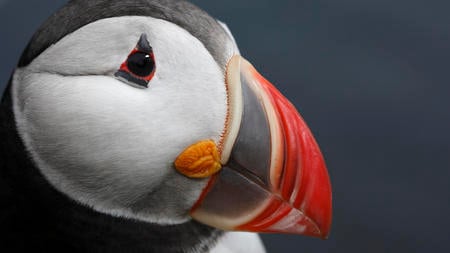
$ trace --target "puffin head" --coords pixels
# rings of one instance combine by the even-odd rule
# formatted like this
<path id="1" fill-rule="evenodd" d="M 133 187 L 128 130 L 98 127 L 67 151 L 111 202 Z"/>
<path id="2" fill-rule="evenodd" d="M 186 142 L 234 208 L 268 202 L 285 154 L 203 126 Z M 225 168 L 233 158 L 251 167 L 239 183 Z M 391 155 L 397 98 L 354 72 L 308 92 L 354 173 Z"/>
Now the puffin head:
<path id="1" fill-rule="evenodd" d="M 50 184 L 60 192 L 79 203 L 104 214 L 158 224 L 181 224 L 193 219 L 219 229 L 262 232 L 297 233 L 325 238 L 328 234 L 331 222 L 331 189 L 323 157 L 309 129 L 292 104 L 247 61 L 241 56 L 232 36 L 227 27 L 193 5 L 183 1 L 159 1 L 139 0 L 129 1 L 79 0 L 70 2 L 48 20 L 46 25 L 37 32 L 24 53 L 12 80 L 12 96 L 14 115 L 20 137 L 37 168 Z"/>

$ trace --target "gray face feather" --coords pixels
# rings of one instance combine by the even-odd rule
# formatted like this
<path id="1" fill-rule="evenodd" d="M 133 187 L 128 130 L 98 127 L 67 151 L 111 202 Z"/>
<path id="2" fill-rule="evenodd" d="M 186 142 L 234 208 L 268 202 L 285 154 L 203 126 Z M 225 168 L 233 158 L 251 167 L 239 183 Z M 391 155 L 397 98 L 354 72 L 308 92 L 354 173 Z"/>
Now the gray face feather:
<path id="1" fill-rule="evenodd" d="M 226 91 L 223 72 L 229 59 L 239 51 L 227 30 L 203 11 L 184 1 L 151 1 L 137 0 L 127 1 L 79 0 L 72 1 L 49 19 L 34 36 L 24 53 L 13 79 L 13 94 L 14 112 L 20 135 L 38 167 L 51 184 L 72 198 L 101 212 L 163 224 L 178 223 L 188 220 L 188 211 L 205 185 L 207 181 L 188 179 L 176 173 L 172 166 L 174 159 L 186 146 L 203 139 L 212 139 L 218 142 L 224 129 L 227 108 Z M 136 44 L 142 33 L 146 33 L 155 54 L 157 72 L 146 90 L 136 89 L 114 78 L 113 74 Z"/>

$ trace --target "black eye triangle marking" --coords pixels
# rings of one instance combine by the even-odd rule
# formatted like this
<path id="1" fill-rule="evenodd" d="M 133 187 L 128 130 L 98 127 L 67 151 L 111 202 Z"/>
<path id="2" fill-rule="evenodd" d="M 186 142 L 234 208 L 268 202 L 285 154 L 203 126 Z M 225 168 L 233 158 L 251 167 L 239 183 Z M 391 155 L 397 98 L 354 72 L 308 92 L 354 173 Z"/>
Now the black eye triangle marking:
<path id="1" fill-rule="evenodd" d="M 152 51 L 152 47 L 151 47 L 147 38 L 147 36 L 144 32 L 140 37 L 138 42 L 137 44 L 137 48 L 138 50 L 143 52 L 150 53 Z"/>

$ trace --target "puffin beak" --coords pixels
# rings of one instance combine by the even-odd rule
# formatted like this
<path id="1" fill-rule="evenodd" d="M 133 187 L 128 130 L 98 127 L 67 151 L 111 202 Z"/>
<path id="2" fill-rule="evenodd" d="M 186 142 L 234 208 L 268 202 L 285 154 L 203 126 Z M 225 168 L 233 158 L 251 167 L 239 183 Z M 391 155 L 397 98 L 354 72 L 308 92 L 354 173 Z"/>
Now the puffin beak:
<path id="1" fill-rule="evenodd" d="M 325 163 L 320 150 L 309 129 L 293 105 L 269 82 L 260 75 L 250 63 L 240 56 L 234 56 L 228 64 L 226 77 L 229 101 L 228 119 L 222 141 L 218 146 L 222 168 L 210 178 L 208 184 L 191 210 L 191 216 L 198 221 L 211 226 L 226 230 L 261 232 L 292 233 L 327 238 L 331 223 L 331 187 Z"/>

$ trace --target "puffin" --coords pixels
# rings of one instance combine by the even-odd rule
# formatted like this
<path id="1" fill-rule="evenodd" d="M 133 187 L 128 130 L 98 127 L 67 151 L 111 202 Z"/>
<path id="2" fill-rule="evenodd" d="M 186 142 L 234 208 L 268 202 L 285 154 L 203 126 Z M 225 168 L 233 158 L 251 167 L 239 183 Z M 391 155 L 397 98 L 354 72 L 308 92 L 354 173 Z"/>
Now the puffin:
<path id="1" fill-rule="evenodd" d="M 327 239 L 331 225 L 332 203 L 330 179 L 319 147 L 307 125 L 294 106 L 242 56 L 228 27 L 193 4 L 182 0 L 71 0 L 45 21 L 33 36 L 24 51 L 1 99 L 0 112 L 0 249 L 6 252 L 47 251 L 76 252 L 130 252 L 247 253 L 266 252 L 257 233 L 290 233 Z"/>

